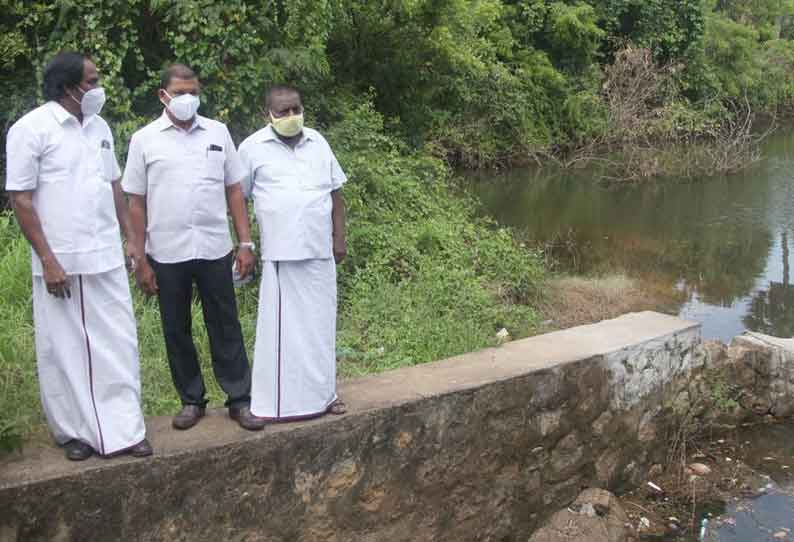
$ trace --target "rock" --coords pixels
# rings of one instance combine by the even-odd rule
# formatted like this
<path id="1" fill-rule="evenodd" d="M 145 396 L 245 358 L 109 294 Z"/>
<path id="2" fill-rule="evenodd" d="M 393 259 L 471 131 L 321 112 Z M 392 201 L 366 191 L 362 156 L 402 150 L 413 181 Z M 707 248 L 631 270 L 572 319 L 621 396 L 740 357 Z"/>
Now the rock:
<path id="1" fill-rule="evenodd" d="M 638 438 L 640 442 L 647 443 L 652 442 L 656 440 L 658 431 L 655 419 L 658 411 L 649 411 L 644 414 L 640 422 L 638 432 Z"/>
<path id="2" fill-rule="evenodd" d="M 709 367 L 715 368 L 720 367 L 725 365 L 726 361 L 728 361 L 728 347 L 720 341 L 704 341 L 702 347 L 706 354 L 706 362 Z"/>
<path id="3" fill-rule="evenodd" d="M 602 413 L 596 420 L 593 424 L 592 428 L 595 435 L 600 436 L 605 434 L 607 429 L 612 421 L 614 416 L 608 409 Z"/>
<path id="4" fill-rule="evenodd" d="M 582 461 L 584 452 L 583 448 L 576 433 L 571 433 L 562 439 L 553 450 L 551 456 L 551 466 L 554 473 L 561 474 L 570 472 Z"/>
<path id="5" fill-rule="evenodd" d="M 618 451 L 608 449 L 598 458 L 595 465 L 597 478 L 602 484 L 609 484 L 613 482 L 615 478 L 621 457 Z"/>
<path id="6" fill-rule="evenodd" d="M 532 535 L 528 542 L 635 542 L 627 525 L 629 519 L 625 511 L 617 498 L 609 492 L 599 489 L 587 489 L 581 493 L 569 507 L 556 513 L 549 521 Z"/>
<path id="7" fill-rule="evenodd" d="M 700 476 L 705 476 L 709 475 L 712 471 L 710 467 L 702 463 L 693 463 L 688 466 L 688 470 L 693 474 Z"/>
<path id="8" fill-rule="evenodd" d="M 543 412 L 538 416 L 539 429 L 541 436 L 546 437 L 559 429 L 562 416 L 562 410 L 556 410 Z"/>
<path id="9" fill-rule="evenodd" d="M 586 503 L 580 507 L 578 511 L 580 515 L 585 515 L 590 517 L 594 517 L 598 515 L 594 506 L 590 503 Z"/>

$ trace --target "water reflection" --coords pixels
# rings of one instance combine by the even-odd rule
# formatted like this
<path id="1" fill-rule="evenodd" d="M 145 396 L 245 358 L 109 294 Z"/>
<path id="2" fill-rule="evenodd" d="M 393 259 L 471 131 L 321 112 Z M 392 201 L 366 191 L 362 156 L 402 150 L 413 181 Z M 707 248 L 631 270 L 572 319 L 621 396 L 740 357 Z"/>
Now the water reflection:
<path id="1" fill-rule="evenodd" d="M 633 187 L 607 188 L 596 183 L 583 172 L 515 171 L 494 177 L 481 175 L 471 185 L 484 202 L 487 211 L 501 222 L 515 227 L 527 240 L 545 245 L 566 270 L 579 273 L 624 272 L 632 276 L 664 281 L 683 292 L 686 300 L 680 308 L 681 315 L 703 322 L 705 336 L 727 340 L 747 328 L 783 336 L 794 336 L 794 294 L 790 285 L 789 257 L 794 221 L 794 132 L 773 136 L 765 146 L 765 160 L 742 174 L 690 183 L 667 181 Z"/>
<path id="2" fill-rule="evenodd" d="M 766 290 L 760 289 L 753 294 L 748 311 L 743 320 L 747 328 L 770 334 L 779 334 L 783 336 L 794 336 L 794 289 L 790 283 L 790 271 L 788 233 L 782 231 L 780 243 L 782 259 L 783 275 L 782 282 L 770 281 Z"/>

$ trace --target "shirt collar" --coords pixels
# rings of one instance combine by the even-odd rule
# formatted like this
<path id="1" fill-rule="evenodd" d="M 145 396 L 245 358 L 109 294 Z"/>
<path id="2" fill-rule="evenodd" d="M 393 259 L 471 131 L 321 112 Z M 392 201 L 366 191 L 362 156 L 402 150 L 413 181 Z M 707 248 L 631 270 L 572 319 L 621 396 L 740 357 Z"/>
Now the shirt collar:
<path id="1" fill-rule="evenodd" d="M 59 103 L 55 100 L 47 102 L 47 106 L 59 124 L 63 125 L 66 122 L 72 119 L 79 124 L 78 119 L 68 111 Z M 93 116 L 84 118 L 83 126 L 91 123 L 97 115 L 91 115 Z"/>
<path id="2" fill-rule="evenodd" d="M 272 124 L 268 124 L 262 131 L 258 141 L 262 143 L 270 141 L 282 142 L 278 136 L 273 129 Z M 306 141 L 312 140 L 315 138 L 311 132 L 304 128 L 303 135 L 301 139 L 296 146 L 301 144 Z"/>
<path id="3" fill-rule="evenodd" d="M 177 128 L 168 115 L 164 108 L 162 115 L 156 120 L 157 127 L 160 131 L 164 131 L 167 129 L 172 127 Z M 187 132 L 191 132 L 196 129 L 206 129 L 204 118 L 197 114 L 193 124 Z"/>

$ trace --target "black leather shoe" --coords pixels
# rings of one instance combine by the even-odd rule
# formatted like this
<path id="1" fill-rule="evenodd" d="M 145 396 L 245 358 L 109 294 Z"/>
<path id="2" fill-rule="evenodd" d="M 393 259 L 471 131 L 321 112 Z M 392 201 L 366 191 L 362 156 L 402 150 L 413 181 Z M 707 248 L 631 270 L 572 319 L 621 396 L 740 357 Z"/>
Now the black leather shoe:
<path id="1" fill-rule="evenodd" d="M 248 405 L 238 407 L 229 407 L 229 416 L 239 424 L 243 428 L 252 431 L 262 430 L 267 424 L 267 420 L 264 418 L 258 417 L 252 414 Z"/>
<path id="2" fill-rule="evenodd" d="M 64 444 L 65 454 L 67 459 L 73 461 L 82 461 L 91 457 L 95 453 L 92 447 L 79 440 L 74 439 Z"/>
<path id="3" fill-rule="evenodd" d="M 184 405 L 180 413 L 175 416 L 172 421 L 172 426 L 176 429 L 181 430 L 185 430 L 190 428 L 197 424 L 200 419 L 205 415 L 205 408 L 197 405 Z"/>
<path id="4" fill-rule="evenodd" d="M 144 439 L 136 445 L 108 454 L 102 456 L 103 458 L 108 459 L 116 458 L 121 456 L 128 455 L 138 458 L 143 458 L 152 455 L 153 451 L 151 446 L 147 439 Z"/>
<path id="5" fill-rule="evenodd" d="M 143 439 L 143 440 L 128 450 L 128 453 L 132 456 L 137 458 L 141 458 L 150 456 L 153 454 L 153 450 L 150 444 L 147 439 Z"/>

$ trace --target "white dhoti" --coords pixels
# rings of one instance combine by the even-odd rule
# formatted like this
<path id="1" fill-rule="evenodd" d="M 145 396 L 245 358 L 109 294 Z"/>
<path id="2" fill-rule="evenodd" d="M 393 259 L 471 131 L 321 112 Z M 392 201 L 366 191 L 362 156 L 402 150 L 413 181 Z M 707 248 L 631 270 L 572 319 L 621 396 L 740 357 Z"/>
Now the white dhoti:
<path id="1" fill-rule="evenodd" d="M 252 371 L 251 412 L 257 416 L 280 421 L 298 420 L 323 415 L 336 399 L 336 363 L 335 350 L 337 289 L 336 284 L 336 268 L 333 259 L 312 259 L 293 261 L 263 261 L 259 300 L 254 360 Z"/>
<path id="2" fill-rule="evenodd" d="M 59 299 L 48 293 L 42 276 L 33 276 L 33 297 L 36 352 L 42 403 L 47 420 L 57 442 L 62 444 L 72 439 L 83 441 L 104 456 L 138 444 L 145 436 L 145 427 L 141 407 L 140 381 L 137 336 L 128 281 L 124 266 L 104 273 L 70 276 L 71 298 Z"/>

